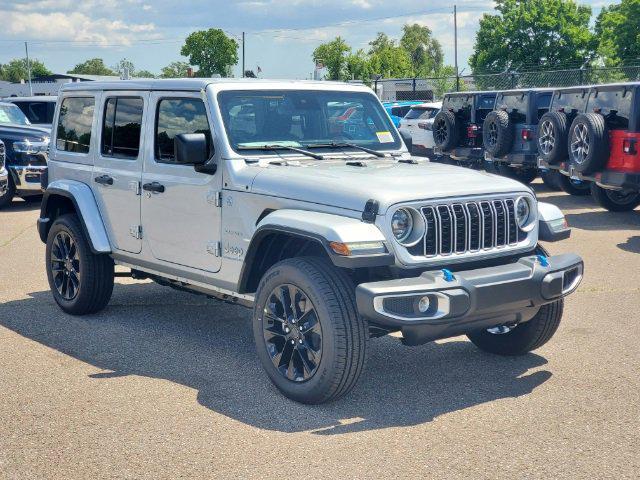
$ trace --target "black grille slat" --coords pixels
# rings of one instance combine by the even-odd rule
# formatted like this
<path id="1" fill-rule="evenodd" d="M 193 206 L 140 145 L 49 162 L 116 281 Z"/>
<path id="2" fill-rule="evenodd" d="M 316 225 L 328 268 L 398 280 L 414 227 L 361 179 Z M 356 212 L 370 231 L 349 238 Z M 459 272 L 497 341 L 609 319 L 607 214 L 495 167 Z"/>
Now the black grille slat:
<path id="1" fill-rule="evenodd" d="M 436 216 L 432 207 L 427 207 L 423 209 L 423 213 L 425 217 L 426 225 L 426 231 L 424 244 L 425 256 L 434 256 L 438 254 L 437 247 L 437 232 L 438 232 Z"/>
<path id="2" fill-rule="evenodd" d="M 508 241 L 509 245 L 514 245 L 518 242 L 517 237 L 518 231 L 516 222 L 515 217 L 515 205 L 513 200 L 508 199 L 505 201 L 506 205 L 508 214 Z"/>
<path id="3" fill-rule="evenodd" d="M 507 216 L 506 209 L 502 201 L 494 201 L 493 205 L 495 213 L 496 229 L 496 246 L 506 246 L 507 242 Z"/>
<path id="4" fill-rule="evenodd" d="M 494 247 L 494 223 L 493 210 L 489 202 L 481 202 L 480 207 L 483 223 L 483 248 L 487 249 Z"/>
<path id="5" fill-rule="evenodd" d="M 451 207 L 455 223 L 455 253 L 464 253 L 467 249 L 467 245 L 468 229 L 466 212 L 464 208 L 461 204 L 455 204 Z"/>
<path id="6" fill-rule="evenodd" d="M 469 215 L 469 250 L 474 251 L 480 250 L 482 245 L 482 225 L 480 211 L 478 205 L 475 203 L 466 203 L 467 211 Z"/>
<path id="7" fill-rule="evenodd" d="M 453 253 L 453 238 L 454 232 L 452 216 L 448 206 L 444 205 L 440 205 L 435 209 L 439 220 L 440 234 L 440 246 L 439 253 L 442 255 L 447 255 Z"/>

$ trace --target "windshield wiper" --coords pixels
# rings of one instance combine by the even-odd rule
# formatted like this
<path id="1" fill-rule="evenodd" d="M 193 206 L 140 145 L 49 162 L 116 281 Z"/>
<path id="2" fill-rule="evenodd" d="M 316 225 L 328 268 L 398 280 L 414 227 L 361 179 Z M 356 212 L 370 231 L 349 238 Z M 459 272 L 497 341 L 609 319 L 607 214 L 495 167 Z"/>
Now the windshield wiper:
<path id="1" fill-rule="evenodd" d="M 344 143 L 332 142 L 330 143 L 325 143 L 309 144 L 305 146 L 308 148 L 343 148 L 347 147 L 357 149 L 373 155 L 377 157 L 381 158 L 385 157 L 385 154 L 381 152 L 365 147 L 352 143 Z"/>
<path id="2" fill-rule="evenodd" d="M 323 156 L 306 150 L 286 145 L 270 144 L 265 144 L 263 145 L 252 145 L 238 146 L 237 149 L 240 150 L 273 150 L 271 151 L 280 150 L 287 150 L 296 152 L 313 158 L 319 160 L 324 160 Z"/>

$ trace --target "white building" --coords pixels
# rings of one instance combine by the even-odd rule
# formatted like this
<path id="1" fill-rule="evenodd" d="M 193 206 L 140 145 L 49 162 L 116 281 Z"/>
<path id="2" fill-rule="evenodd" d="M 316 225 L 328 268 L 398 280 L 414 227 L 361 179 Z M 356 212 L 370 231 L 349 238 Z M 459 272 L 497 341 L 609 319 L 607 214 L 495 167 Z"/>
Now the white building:
<path id="1" fill-rule="evenodd" d="M 51 74 L 53 75 L 42 76 L 33 78 L 31 84 L 34 96 L 51 95 L 57 95 L 62 85 L 73 82 L 90 81 L 107 81 L 120 80 L 119 76 L 80 75 L 74 74 Z M 28 82 L 24 81 L 16 83 L 0 81 L 0 98 L 15 96 L 30 96 L 31 94 Z"/>

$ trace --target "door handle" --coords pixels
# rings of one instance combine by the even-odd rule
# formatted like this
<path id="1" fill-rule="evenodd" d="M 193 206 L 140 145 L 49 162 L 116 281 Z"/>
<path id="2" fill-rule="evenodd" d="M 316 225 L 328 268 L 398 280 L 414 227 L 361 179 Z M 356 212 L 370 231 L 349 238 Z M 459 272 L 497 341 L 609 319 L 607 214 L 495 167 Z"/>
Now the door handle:
<path id="1" fill-rule="evenodd" d="M 155 181 L 151 183 L 147 183 L 143 184 L 143 190 L 152 192 L 157 193 L 161 193 L 165 191 L 165 186 Z"/>
<path id="2" fill-rule="evenodd" d="M 102 176 L 95 177 L 94 180 L 97 183 L 104 185 L 113 185 L 114 181 L 113 178 L 108 175 L 100 175 Z"/>

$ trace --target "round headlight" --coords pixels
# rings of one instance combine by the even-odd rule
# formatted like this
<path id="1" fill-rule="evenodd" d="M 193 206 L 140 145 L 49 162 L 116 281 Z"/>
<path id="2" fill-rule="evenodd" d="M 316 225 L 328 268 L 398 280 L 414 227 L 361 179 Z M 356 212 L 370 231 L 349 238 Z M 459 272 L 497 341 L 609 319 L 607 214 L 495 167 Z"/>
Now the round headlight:
<path id="1" fill-rule="evenodd" d="M 516 200 L 515 207 L 515 212 L 516 220 L 518 227 L 522 229 L 528 225 L 530 221 L 531 215 L 531 207 L 528 199 L 524 197 L 521 197 Z"/>
<path id="2" fill-rule="evenodd" d="M 393 214 L 391 224 L 392 228 L 392 232 L 397 241 L 401 243 L 408 239 L 412 232 L 413 226 L 413 219 L 411 213 L 406 209 L 400 208 Z"/>

